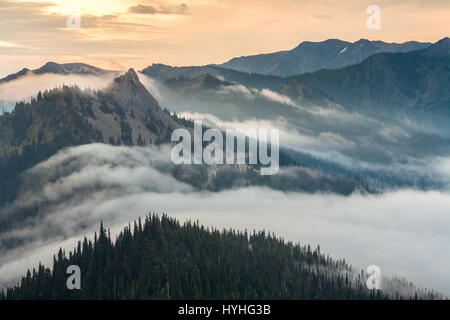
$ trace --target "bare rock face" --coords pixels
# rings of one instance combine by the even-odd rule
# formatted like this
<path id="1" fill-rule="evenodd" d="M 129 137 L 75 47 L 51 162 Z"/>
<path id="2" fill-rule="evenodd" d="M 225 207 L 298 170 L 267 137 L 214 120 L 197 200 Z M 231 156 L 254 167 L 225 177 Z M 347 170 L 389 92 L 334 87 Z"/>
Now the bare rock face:
<path id="1" fill-rule="evenodd" d="M 94 112 L 96 116 L 88 120 L 92 125 L 100 130 L 105 138 L 105 143 L 109 140 L 122 140 L 122 143 L 131 144 L 153 144 L 157 142 L 166 141 L 173 128 L 178 128 L 178 124 L 172 119 L 168 113 L 163 111 L 157 100 L 150 94 L 139 80 L 138 76 L 133 69 L 129 69 L 126 73 L 114 79 L 110 86 L 104 90 L 97 93 L 97 103 L 93 104 Z"/>
<path id="2" fill-rule="evenodd" d="M 115 100 L 126 110 L 132 111 L 136 114 L 139 114 L 144 117 L 149 116 L 160 117 L 164 118 L 162 109 L 157 101 L 146 89 L 139 80 L 139 79 L 136 73 L 133 69 L 129 69 L 126 73 L 116 78 L 106 92 L 112 95 Z M 167 124 L 166 119 L 160 119 L 166 124 Z"/>

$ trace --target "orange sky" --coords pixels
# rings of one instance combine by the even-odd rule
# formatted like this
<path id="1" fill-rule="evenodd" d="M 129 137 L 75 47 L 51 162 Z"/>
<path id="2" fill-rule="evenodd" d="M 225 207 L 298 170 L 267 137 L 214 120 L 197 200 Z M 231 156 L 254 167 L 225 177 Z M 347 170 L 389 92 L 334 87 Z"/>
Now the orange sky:
<path id="1" fill-rule="evenodd" d="M 25 67 L 36 68 L 48 61 L 63 62 L 84 62 L 110 69 L 134 67 L 139 69 L 156 62 L 174 65 L 198 65 L 212 63 L 220 63 L 237 56 L 291 49 L 304 40 L 319 41 L 331 38 L 353 41 L 363 38 L 393 42 L 413 40 L 434 42 L 450 34 L 450 0 L 291 0 L 148 0 L 60 0 L 30 1 L 0 0 L 0 77 Z M 381 8 L 381 30 L 369 30 L 366 25 L 368 6 L 374 4 Z M 67 18 L 78 10 L 81 14 L 81 29 L 67 29 Z"/>

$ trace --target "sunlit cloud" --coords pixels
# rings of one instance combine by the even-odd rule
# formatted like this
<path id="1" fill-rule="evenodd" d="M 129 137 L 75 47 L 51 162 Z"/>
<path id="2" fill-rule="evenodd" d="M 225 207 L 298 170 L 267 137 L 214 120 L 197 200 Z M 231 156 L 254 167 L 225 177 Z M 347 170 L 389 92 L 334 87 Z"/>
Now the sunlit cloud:
<path id="1" fill-rule="evenodd" d="M 0 47 L 7 48 L 17 48 L 22 46 L 19 45 L 11 42 L 1 41 L 0 41 Z"/>
<path id="2" fill-rule="evenodd" d="M 138 14 L 153 14 L 151 15 L 158 14 L 186 14 L 189 12 L 189 8 L 186 4 L 176 5 L 166 5 L 168 6 L 161 5 L 158 7 L 138 4 L 138 5 L 130 7 L 128 10 L 129 13 Z"/>

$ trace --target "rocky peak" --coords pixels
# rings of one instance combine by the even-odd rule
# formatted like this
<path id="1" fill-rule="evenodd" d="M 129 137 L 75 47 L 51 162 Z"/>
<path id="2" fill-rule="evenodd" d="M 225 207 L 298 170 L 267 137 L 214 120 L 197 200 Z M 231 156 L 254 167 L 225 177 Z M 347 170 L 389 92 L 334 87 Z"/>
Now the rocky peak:
<path id="1" fill-rule="evenodd" d="M 131 67 L 127 72 L 118 77 L 114 79 L 114 83 L 121 86 L 126 86 L 130 88 L 137 88 L 141 86 L 142 86 L 136 73 Z"/>
<path id="2" fill-rule="evenodd" d="M 150 111 L 158 114 L 162 111 L 156 99 L 151 95 L 140 81 L 138 76 L 134 69 L 129 69 L 127 72 L 115 78 L 113 82 L 107 91 L 125 108 L 132 108 L 136 111 L 148 112 Z"/>

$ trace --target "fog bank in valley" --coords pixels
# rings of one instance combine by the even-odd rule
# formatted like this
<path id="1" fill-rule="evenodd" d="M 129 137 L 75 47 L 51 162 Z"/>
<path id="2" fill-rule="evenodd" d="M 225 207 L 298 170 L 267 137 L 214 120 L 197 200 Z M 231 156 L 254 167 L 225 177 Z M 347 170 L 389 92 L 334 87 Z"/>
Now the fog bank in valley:
<path id="1" fill-rule="evenodd" d="M 156 169 L 168 160 L 168 152 L 149 148 L 119 147 L 96 144 L 66 149 L 29 171 L 29 177 L 40 177 L 40 181 L 46 181 L 32 197 L 25 195 L 14 205 L 25 206 L 45 201 L 55 204 L 49 206 L 46 214 L 33 221 L 26 221 L 15 229 L 0 234 L 0 240 L 13 237 L 26 239 L 25 245 L 15 249 L 0 248 L 0 285 L 17 281 L 19 276 L 24 274 L 27 268 L 35 267 L 39 261 L 51 266 L 52 256 L 60 245 L 70 251 L 84 235 L 91 236 L 99 227 L 100 220 L 114 234 L 130 221 L 144 216 L 150 212 L 165 213 L 182 221 L 194 219 L 207 226 L 253 230 L 264 229 L 291 241 L 321 246 L 321 251 L 337 259 L 344 258 L 352 265 L 363 268 L 376 263 L 385 275 L 401 275 L 423 287 L 436 289 L 448 294 L 450 290 L 450 255 L 450 234 L 447 229 L 450 224 L 450 194 L 436 191 L 399 190 L 378 195 L 365 195 L 357 193 L 347 197 L 328 194 L 285 193 L 261 187 L 251 187 L 217 192 L 197 191 Z"/>

